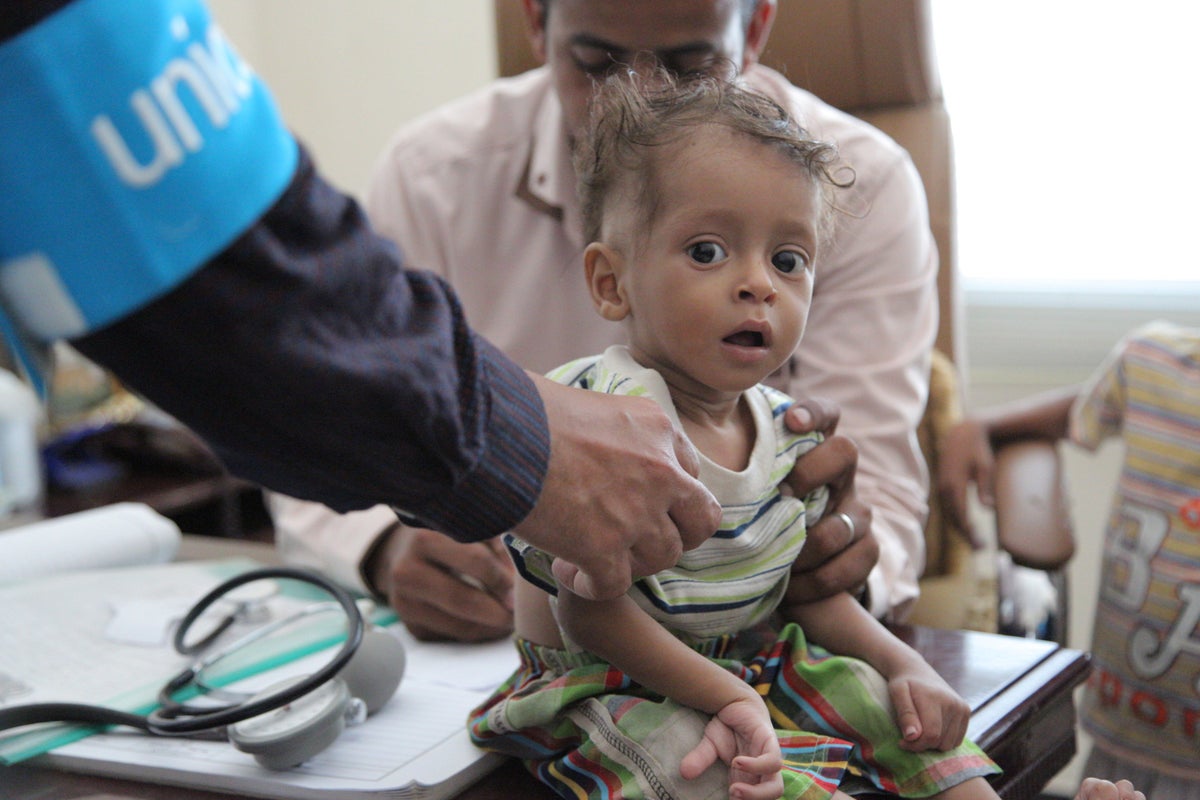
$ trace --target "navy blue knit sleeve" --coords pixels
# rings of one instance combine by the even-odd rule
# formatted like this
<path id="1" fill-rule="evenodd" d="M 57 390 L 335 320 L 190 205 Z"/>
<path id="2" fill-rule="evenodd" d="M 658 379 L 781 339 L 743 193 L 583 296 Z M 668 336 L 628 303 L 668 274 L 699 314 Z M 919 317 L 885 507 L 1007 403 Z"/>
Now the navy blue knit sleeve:
<path id="1" fill-rule="evenodd" d="M 178 287 L 141 309 L 75 341 L 76 347 L 208 440 L 235 473 L 279 491 L 346 511 L 383 503 L 402 509 L 405 516 L 466 542 L 506 531 L 526 516 L 538 497 L 549 457 L 549 436 L 543 406 L 529 376 L 469 329 L 452 289 L 433 274 L 404 269 L 397 249 L 373 233 L 358 206 L 323 182 L 304 152 L 285 193 L 250 229 Z M 12 0 L 0 18 L 0 44 L 69 5 L 69 0 Z"/>
<path id="2" fill-rule="evenodd" d="M 372 233 L 359 207 L 322 181 L 305 154 L 295 177 L 277 204 L 235 243 L 176 290 L 117 323 L 74 342 L 80 351 L 103 365 L 211 442 L 233 472 L 290 495 L 320 501 L 341 512 L 387 502 L 421 523 L 465 541 L 489 537 L 512 527 L 529 512 L 539 493 L 550 451 L 543 406 L 528 375 L 469 329 L 452 289 L 436 275 L 402 268 L 396 248 Z"/>

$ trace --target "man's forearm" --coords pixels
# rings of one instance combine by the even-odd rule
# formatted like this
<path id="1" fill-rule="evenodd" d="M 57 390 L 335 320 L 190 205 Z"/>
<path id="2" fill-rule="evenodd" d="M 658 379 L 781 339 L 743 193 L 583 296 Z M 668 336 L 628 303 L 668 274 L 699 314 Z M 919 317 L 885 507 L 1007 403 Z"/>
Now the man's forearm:
<path id="1" fill-rule="evenodd" d="M 373 235 L 355 205 L 323 183 L 304 161 L 291 187 L 261 221 L 177 290 L 111 326 L 77 341 L 76 346 L 209 440 L 233 471 L 288 495 L 317 500 L 341 512 L 385 502 L 396 505 L 430 526 L 469 541 L 497 534 L 521 521 L 536 499 L 548 455 L 548 436 L 540 400 L 526 374 L 468 329 L 450 287 L 434 276 L 399 269 L 396 249 Z M 473 504 L 460 501 L 468 493 L 478 498 Z"/>

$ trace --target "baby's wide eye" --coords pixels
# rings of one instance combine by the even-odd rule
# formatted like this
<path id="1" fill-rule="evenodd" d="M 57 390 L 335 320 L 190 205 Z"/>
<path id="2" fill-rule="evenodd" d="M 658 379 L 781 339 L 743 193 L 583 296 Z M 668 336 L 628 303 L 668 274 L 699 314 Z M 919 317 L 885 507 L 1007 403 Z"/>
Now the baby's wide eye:
<path id="1" fill-rule="evenodd" d="M 803 254 L 796 251 L 785 250 L 777 253 L 772 256 L 772 264 L 781 272 L 789 274 L 805 267 L 807 260 Z"/>
<path id="2" fill-rule="evenodd" d="M 720 245 L 714 242 L 699 242 L 688 247 L 687 252 L 690 258 L 701 264 L 710 264 L 715 263 L 726 258 L 726 252 Z"/>

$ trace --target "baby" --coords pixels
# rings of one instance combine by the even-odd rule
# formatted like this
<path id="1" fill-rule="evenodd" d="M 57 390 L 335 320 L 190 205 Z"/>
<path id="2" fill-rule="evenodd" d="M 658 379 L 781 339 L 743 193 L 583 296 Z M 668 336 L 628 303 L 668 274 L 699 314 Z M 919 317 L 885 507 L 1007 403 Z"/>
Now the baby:
<path id="1" fill-rule="evenodd" d="M 701 455 L 700 478 L 723 504 L 723 525 L 708 542 L 685 554 L 674 569 L 639 580 L 624 597 L 602 603 L 581 598 L 555 583 L 549 555 L 512 536 L 507 541 L 519 571 L 515 613 L 521 667 L 471 718 L 472 739 L 485 748 L 521 757 L 537 777 L 565 798 L 842 798 L 869 790 L 921 797 L 996 798 L 985 776 L 999 770 L 965 735 L 970 709 L 929 665 L 846 594 L 802 607 L 779 633 L 761 634 L 785 591 L 791 565 L 827 498 L 825 489 L 797 498 L 785 488 L 796 459 L 818 440 L 788 433 L 781 418 L 791 399 L 760 384 L 794 352 L 805 329 L 821 247 L 840 176 L 834 147 L 811 139 L 771 100 L 719 79 L 698 78 L 679 83 L 657 76 L 614 79 L 597 96 L 590 137 L 576 146 L 586 238 L 585 279 L 599 314 L 626 327 L 629 345 L 564 365 L 550 376 L 588 390 L 652 397 L 673 415 Z"/>

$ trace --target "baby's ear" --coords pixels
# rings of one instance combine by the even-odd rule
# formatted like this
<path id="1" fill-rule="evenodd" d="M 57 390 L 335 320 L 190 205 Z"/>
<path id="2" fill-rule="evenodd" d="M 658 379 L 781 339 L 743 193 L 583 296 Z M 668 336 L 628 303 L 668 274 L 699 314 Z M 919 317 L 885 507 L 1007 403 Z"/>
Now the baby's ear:
<path id="1" fill-rule="evenodd" d="M 589 244 L 584 253 L 585 274 L 594 305 L 601 316 L 609 321 L 620 321 L 628 315 L 629 309 L 621 283 L 623 260 L 620 253 L 604 243 L 594 242 Z"/>

